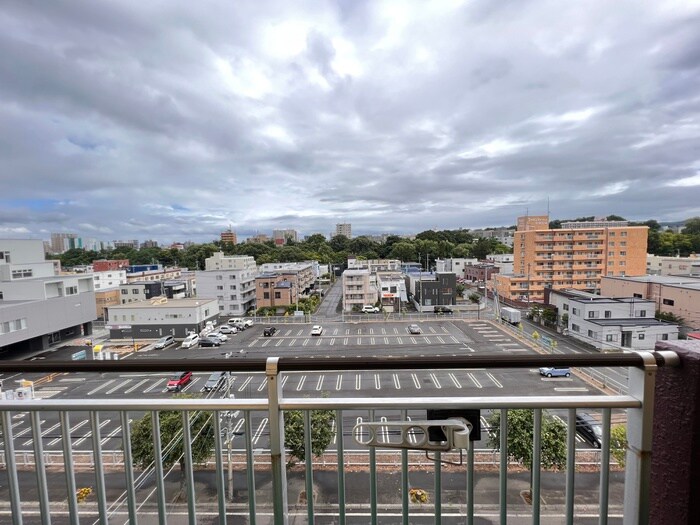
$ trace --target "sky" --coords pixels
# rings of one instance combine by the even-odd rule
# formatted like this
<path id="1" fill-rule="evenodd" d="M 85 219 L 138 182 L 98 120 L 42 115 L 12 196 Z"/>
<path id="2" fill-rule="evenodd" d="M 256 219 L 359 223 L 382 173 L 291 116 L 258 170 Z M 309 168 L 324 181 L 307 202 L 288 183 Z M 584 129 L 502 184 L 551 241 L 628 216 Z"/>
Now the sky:
<path id="1" fill-rule="evenodd" d="M 51 232 L 74 232 L 90 238 L 207 242 L 231 225 L 241 238 L 286 227 L 302 234 L 330 233 L 338 222 L 351 222 L 354 235 L 513 225 L 518 216 L 550 213 L 551 219 L 616 214 L 632 220 L 678 221 L 700 213 L 700 1 L 414 1 L 182 1 L 166 0 L 72 1 L 4 0 L 0 6 L 0 238 L 49 238 Z"/>

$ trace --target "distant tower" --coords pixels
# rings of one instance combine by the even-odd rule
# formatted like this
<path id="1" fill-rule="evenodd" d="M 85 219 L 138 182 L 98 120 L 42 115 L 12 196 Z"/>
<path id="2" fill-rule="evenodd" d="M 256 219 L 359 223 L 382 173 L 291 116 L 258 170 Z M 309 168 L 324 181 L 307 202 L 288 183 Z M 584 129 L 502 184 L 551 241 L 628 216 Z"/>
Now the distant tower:
<path id="1" fill-rule="evenodd" d="M 220 239 L 222 243 L 226 243 L 237 244 L 237 235 L 230 227 L 227 231 L 221 232 L 220 237 Z"/>
<path id="2" fill-rule="evenodd" d="M 352 233 L 351 224 L 349 223 L 337 223 L 336 226 L 335 235 L 343 235 L 348 238 L 352 238 Z"/>

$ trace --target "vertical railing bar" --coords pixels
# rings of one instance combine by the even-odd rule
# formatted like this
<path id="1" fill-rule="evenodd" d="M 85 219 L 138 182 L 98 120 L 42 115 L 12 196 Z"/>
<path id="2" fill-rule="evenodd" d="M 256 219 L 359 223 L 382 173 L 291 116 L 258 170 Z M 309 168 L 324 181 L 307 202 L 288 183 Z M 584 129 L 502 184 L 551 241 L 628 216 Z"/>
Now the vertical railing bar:
<path id="1" fill-rule="evenodd" d="M 533 443 L 532 480 L 531 494 L 532 498 L 532 520 L 534 525 L 540 524 L 540 479 L 541 457 L 541 439 L 542 417 L 542 409 L 534 409 L 533 420 Z"/>
<path id="2" fill-rule="evenodd" d="M 607 525 L 608 506 L 609 494 L 609 480 L 610 458 L 611 413 L 611 409 L 605 407 L 602 412 L 602 433 L 601 458 L 600 487 L 600 494 L 599 525 Z"/>
<path id="3" fill-rule="evenodd" d="M 268 405 L 270 429 L 270 445 L 271 467 L 273 486 L 273 508 L 275 525 L 288 525 L 288 513 L 285 451 L 284 446 L 284 415 L 280 408 L 282 400 L 282 389 L 279 383 L 278 365 L 279 357 L 269 357 L 266 362 L 266 374 L 268 385 Z"/>
<path id="4" fill-rule="evenodd" d="M 507 525 L 507 480 L 508 458 L 507 435 L 508 430 L 507 417 L 508 409 L 500 409 L 500 460 L 499 477 L 500 485 L 499 490 L 500 522 L 501 525 Z"/>
<path id="5" fill-rule="evenodd" d="M 99 411 L 90 411 L 90 417 L 93 445 L 94 463 L 96 483 L 96 493 L 99 517 L 99 520 L 102 525 L 108 525 L 107 507 L 106 500 L 105 476 L 103 463 L 102 452 Z"/>
<path id="6" fill-rule="evenodd" d="M 435 491 L 434 500 L 435 498 L 434 507 L 434 521 L 435 525 L 440 525 L 442 521 L 441 518 L 442 503 L 441 496 L 441 483 L 442 467 L 441 454 L 440 450 L 435 452 L 434 467 L 434 493 Z"/>
<path id="7" fill-rule="evenodd" d="M 64 469 L 66 478 L 67 496 L 69 511 L 70 525 L 79 525 L 77 497 L 77 489 L 75 477 L 72 448 L 72 442 L 70 430 L 70 417 L 69 413 L 65 411 L 61 411 L 59 415 L 61 427 L 62 445 L 64 460 Z"/>
<path id="8" fill-rule="evenodd" d="M 185 410 L 182 413 L 183 435 L 183 440 L 184 450 L 183 455 L 185 470 L 185 479 L 187 496 L 188 518 L 189 525 L 196 525 L 197 522 L 196 515 L 195 494 L 194 485 L 193 460 L 192 453 L 192 440 L 189 411 Z M 204 417 L 204 414 L 200 412 L 199 417 Z"/>
<path id="9" fill-rule="evenodd" d="M 311 525 L 315 522 L 314 517 L 313 492 L 313 474 L 312 455 L 311 424 L 311 411 L 306 409 L 303 413 L 305 454 L 305 482 L 307 506 L 307 512 L 308 524 Z"/>
<path id="10" fill-rule="evenodd" d="M 345 498 L 345 481 L 344 458 L 343 423 L 343 410 L 336 410 L 336 436 L 338 460 L 338 499 L 339 503 L 338 516 L 339 520 L 337 525 L 346 525 L 346 516 L 345 507 L 346 503 Z"/>
<path id="11" fill-rule="evenodd" d="M 223 453 L 221 441 L 221 426 L 220 422 L 221 412 L 216 410 L 213 415 L 215 454 L 216 459 L 215 466 L 218 510 L 218 522 L 222 525 L 226 525 L 227 520 L 226 513 L 226 501 L 222 455 Z M 227 437 L 231 439 L 232 435 Z"/>
<path id="12" fill-rule="evenodd" d="M 402 505 L 402 525 L 409 525 L 409 480 L 408 457 L 408 449 L 401 449 L 401 483 Z M 404 421 L 408 421 L 407 410 L 401 410 L 401 419 Z"/>
<path id="13" fill-rule="evenodd" d="M 162 449 L 160 428 L 159 411 L 152 411 L 152 428 L 154 447 L 154 462 L 158 512 L 159 518 L 159 525 L 167 525 L 166 507 L 164 481 L 164 472 L 162 458 Z"/>
<path id="14" fill-rule="evenodd" d="M 467 525 L 474 525 L 474 489 L 475 485 L 474 472 L 474 441 L 470 441 L 467 453 Z"/>
<path id="15" fill-rule="evenodd" d="M 11 415 L 9 411 L 3 411 L 0 419 L 2 423 L 2 431 L 4 440 L 5 464 L 9 487 L 12 518 L 13 525 L 22 525 L 23 521 L 22 517 L 21 508 L 20 492 L 15 454 Z"/>
<path id="16" fill-rule="evenodd" d="M 376 451 L 375 447 L 369 447 L 370 489 L 370 503 L 371 525 L 377 525 L 377 490 L 376 455 Z M 374 410 L 369 410 L 369 419 L 371 423 L 375 420 L 375 415 Z"/>
<path id="17" fill-rule="evenodd" d="M 575 477 L 575 462 L 576 444 L 575 440 L 576 432 L 576 409 L 568 409 L 567 433 L 566 484 L 566 525 L 573 525 L 574 521 L 574 499 Z"/>
<path id="18" fill-rule="evenodd" d="M 39 500 L 42 525 L 50 525 L 51 521 L 49 505 L 48 488 L 46 473 L 46 468 L 43 451 L 43 445 L 41 433 L 40 411 L 31 411 L 31 424 L 33 439 L 34 458 L 36 467 L 37 482 L 39 494 Z"/>
<path id="19" fill-rule="evenodd" d="M 245 411 L 244 414 L 245 427 L 244 425 L 246 454 L 247 476 L 248 499 L 249 507 L 249 518 L 248 516 L 249 525 L 256 525 L 256 495 L 254 461 L 252 446 L 252 424 L 250 411 Z"/>
<path id="20" fill-rule="evenodd" d="M 129 421 L 129 413 L 121 410 L 120 415 L 122 430 L 122 437 L 124 453 L 123 459 L 126 481 L 126 488 L 129 519 L 129 525 L 137 525 L 136 501 L 135 490 L 135 485 L 133 469 L 133 462 L 131 444 L 131 437 Z"/>

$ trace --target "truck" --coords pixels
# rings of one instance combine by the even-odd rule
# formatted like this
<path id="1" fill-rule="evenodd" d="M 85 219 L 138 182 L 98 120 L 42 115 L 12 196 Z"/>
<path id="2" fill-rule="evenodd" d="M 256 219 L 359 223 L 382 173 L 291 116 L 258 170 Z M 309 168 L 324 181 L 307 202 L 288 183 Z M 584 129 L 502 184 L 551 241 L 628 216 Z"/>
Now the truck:
<path id="1" fill-rule="evenodd" d="M 500 314 L 502 319 L 511 324 L 517 325 L 521 320 L 521 312 L 515 308 L 507 307 L 502 307 L 500 310 Z"/>

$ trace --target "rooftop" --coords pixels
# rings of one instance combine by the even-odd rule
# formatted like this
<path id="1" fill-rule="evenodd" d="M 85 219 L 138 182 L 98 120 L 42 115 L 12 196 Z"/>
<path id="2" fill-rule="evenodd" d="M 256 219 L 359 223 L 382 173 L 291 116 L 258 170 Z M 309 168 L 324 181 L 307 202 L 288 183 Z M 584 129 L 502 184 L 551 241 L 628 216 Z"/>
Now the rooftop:
<path id="1" fill-rule="evenodd" d="M 162 297 L 157 298 L 153 298 L 150 300 L 128 303 L 129 304 L 111 306 L 109 310 L 122 309 L 131 309 L 135 308 L 142 309 L 167 307 L 168 308 L 190 308 L 210 303 L 217 303 L 218 299 L 200 298 L 168 299 Z"/>

